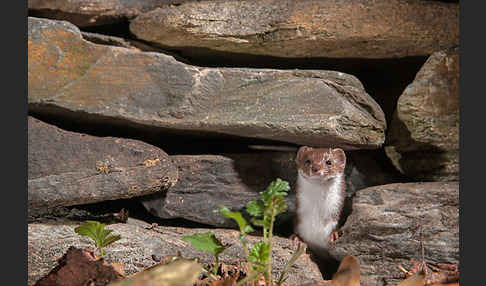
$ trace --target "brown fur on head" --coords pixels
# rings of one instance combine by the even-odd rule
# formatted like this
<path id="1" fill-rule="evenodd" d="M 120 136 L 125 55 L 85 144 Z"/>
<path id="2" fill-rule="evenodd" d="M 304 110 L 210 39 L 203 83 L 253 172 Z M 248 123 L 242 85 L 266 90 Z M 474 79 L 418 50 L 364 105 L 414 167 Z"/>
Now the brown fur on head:
<path id="1" fill-rule="evenodd" d="M 344 151 L 339 148 L 331 149 L 333 148 L 312 148 L 307 146 L 303 146 L 297 151 L 296 162 L 298 170 L 306 177 L 321 177 L 328 179 L 335 177 L 335 176 L 344 172 L 346 161 L 346 157 Z"/>

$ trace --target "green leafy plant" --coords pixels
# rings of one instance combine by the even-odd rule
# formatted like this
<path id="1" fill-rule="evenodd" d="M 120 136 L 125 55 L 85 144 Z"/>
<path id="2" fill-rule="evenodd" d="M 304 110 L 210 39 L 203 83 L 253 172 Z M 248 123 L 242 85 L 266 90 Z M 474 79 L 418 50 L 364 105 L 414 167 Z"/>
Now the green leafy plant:
<path id="1" fill-rule="evenodd" d="M 189 236 L 183 236 L 182 240 L 189 242 L 194 248 L 211 253 L 215 258 L 215 264 L 210 271 L 212 273 L 216 276 L 219 263 L 219 254 L 223 252 L 227 248 L 215 237 L 214 233 L 208 232 L 204 233 L 197 233 L 193 235 Z"/>
<path id="2" fill-rule="evenodd" d="M 290 189 L 288 182 L 284 181 L 279 178 L 277 178 L 261 194 L 260 192 L 261 199 L 248 202 L 246 206 L 246 210 L 251 217 L 252 215 L 251 221 L 255 226 L 259 226 L 263 228 L 263 242 L 258 243 L 253 246 L 249 260 L 258 266 L 255 270 L 263 269 L 266 285 L 272 285 L 271 273 L 272 269 L 272 245 L 273 229 L 276 216 L 286 211 L 287 209 L 287 205 L 284 199 Z"/>
<path id="3" fill-rule="evenodd" d="M 116 241 L 122 238 L 118 235 L 108 235 L 113 231 L 108 229 L 104 229 L 105 225 L 96 221 L 86 221 L 86 223 L 75 228 L 74 230 L 77 234 L 90 237 L 94 242 L 100 253 L 100 255 L 102 258 L 105 254 L 103 248 Z"/>
<path id="4" fill-rule="evenodd" d="M 288 182 L 282 180 L 277 177 L 260 195 L 261 199 L 248 202 L 246 206 L 246 211 L 251 217 L 251 222 L 254 226 L 263 227 L 263 241 L 255 243 L 251 246 L 245 236 L 255 230 L 247 221 L 240 212 L 234 212 L 229 210 L 226 206 L 222 206 L 216 211 L 226 218 L 233 219 L 237 224 L 240 231 L 239 240 L 241 241 L 246 258 L 250 271 L 245 278 L 239 281 L 236 285 L 238 286 L 250 281 L 254 281 L 262 272 L 267 286 L 274 285 L 271 278 L 272 264 L 272 243 L 274 222 L 277 216 L 287 210 L 287 206 L 284 198 L 287 194 L 290 188 Z M 185 237 L 183 239 L 190 242 L 195 248 L 211 252 L 218 248 L 218 254 L 212 253 L 216 256 L 226 248 L 216 247 L 222 243 L 211 233 L 192 235 L 205 238 L 196 240 Z M 284 268 L 276 284 L 281 285 L 286 279 L 286 275 L 288 271 L 300 255 L 304 252 L 306 245 L 302 243 L 302 246 L 297 250 Z"/>

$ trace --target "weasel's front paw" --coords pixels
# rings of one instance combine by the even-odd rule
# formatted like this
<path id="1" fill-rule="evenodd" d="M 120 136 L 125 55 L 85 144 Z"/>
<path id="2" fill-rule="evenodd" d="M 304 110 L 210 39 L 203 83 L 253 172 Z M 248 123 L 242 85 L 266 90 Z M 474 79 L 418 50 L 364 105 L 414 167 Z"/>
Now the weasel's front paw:
<path id="1" fill-rule="evenodd" d="M 329 243 L 334 243 L 340 236 L 341 235 L 343 234 L 341 233 L 340 232 L 336 230 L 337 231 L 334 231 L 330 234 L 329 239 Z"/>

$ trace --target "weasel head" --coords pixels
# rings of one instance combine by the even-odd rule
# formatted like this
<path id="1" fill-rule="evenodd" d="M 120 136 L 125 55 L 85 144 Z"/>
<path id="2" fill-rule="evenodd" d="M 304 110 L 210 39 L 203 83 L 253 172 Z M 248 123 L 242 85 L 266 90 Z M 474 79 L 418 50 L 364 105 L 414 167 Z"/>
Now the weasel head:
<path id="1" fill-rule="evenodd" d="M 344 151 L 339 148 L 331 149 L 333 148 L 314 148 L 303 146 L 297 151 L 296 162 L 299 175 L 309 180 L 323 183 L 327 181 L 340 176 L 344 174 L 344 170 L 346 162 L 346 157 Z"/>

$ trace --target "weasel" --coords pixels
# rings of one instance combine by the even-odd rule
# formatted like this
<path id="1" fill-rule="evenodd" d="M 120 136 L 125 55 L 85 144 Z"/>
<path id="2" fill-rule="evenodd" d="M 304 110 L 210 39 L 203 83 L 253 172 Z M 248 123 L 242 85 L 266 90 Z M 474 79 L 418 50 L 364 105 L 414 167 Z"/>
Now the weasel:
<path id="1" fill-rule="evenodd" d="M 297 166 L 298 174 L 296 186 L 296 211 L 297 217 L 296 221 L 295 232 L 298 238 L 306 243 L 311 250 L 319 256 L 324 256 L 327 251 L 328 243 L 337 239 L 337 232 L 335 232 L 344 203 L 346 192 L 344 169 L 346 162 L 346 157 L 343 149 L 319 148 L 319 149 L 303 146 L 299 148 L 295 161 Z"/>

